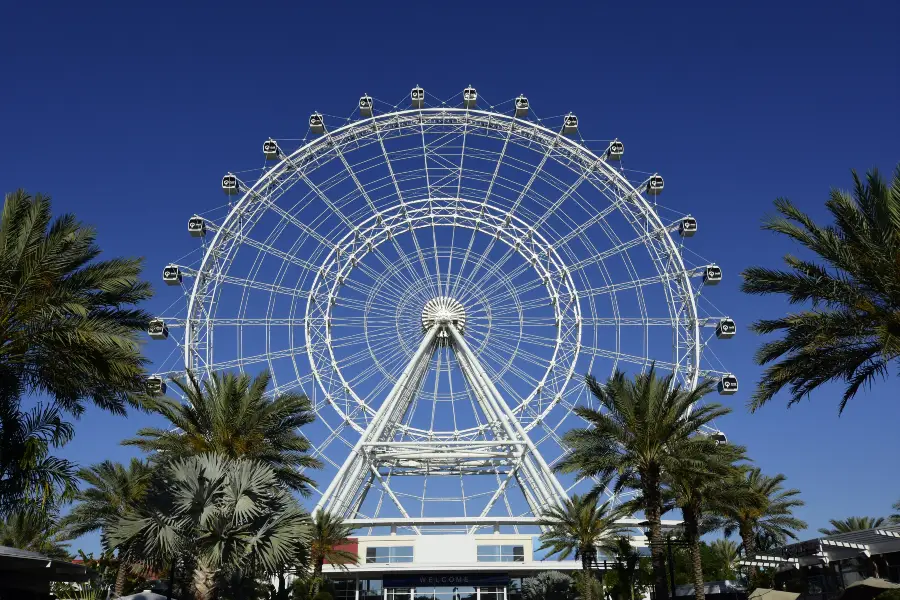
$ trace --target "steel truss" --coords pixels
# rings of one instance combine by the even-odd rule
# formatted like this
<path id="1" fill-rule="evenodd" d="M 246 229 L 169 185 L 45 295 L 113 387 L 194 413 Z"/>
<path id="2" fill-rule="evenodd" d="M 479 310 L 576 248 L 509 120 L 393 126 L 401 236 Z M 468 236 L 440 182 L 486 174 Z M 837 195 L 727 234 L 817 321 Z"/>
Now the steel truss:
<path id="1" fill-rule="evenodd" d="M 577 420 L 572 409 L 593 402 L 581 376 L 588 372 L 602 378 L 615 368 L 641 372 L 651 365 L 675 373 L 677 384 L 692 388 L 700 378 L 725 375 L 700 358 L 722 316 L 698 308 L 708 265 L 686 262 L 679 233 L 684 215 L 664 216 L 649 188 L 650 174 L 627 171 L 610 154 L 614 141 L 590 150 L 588 142 L 538 118 L 446 105 L 380 112 L 377 100 L 373 111 L 335 127 L 313 132 L 293 151 L 279 145 L 259 174 L 234 173 L 236 187 L 225 212 L 203 216 L 202 259 L 177 264 L 187 300 L 186 314 L 164 319 L 180 349 L 182 363 L 158 375 L 178 378 L 187 368 L 201 375 L 228 369 L 273 372 L 273 392 L 296 391 L 309 395 L 318 418 L 313 454 L 335 472 L 317 504 L 363 523 L 398 514 L 415 531 L 427 514 L 426 502 L 460 501 L 469 532 L 485 518 L 533 518 L 541 507 L 558 503 L 578 482 L 556 480 L 551 469 L 567 452 L 560 438 Z M 431 476 L 459 479 L 459 490 L 452 498 L 439 486 L 426 490 Z M 438 322 L 441 311 L 458 306 L 465 318 Z M 508 501 L 514 489 L 522 494 L 518 506 Z M 441 408 L 452 412 L 443 422 L 435 416 Z M 422 479 L 421 491 L 403 484 Z"/>
<path id="2" fill-rule="evenodd" d="M 503 479 L 481 514 L 468 524 L 476 529 L 479 519 L 486 517 L 512 480 L 517 480 L 532 513 L 538 515 L 548 506 L 562 505 L 568 496 L 466 342 L 456 323 L 445 321 L 435 323 L 427 330 L 415 354 L 323 495 L 316 508 L 351 519 L 359 517 L 359 508 L 374 480 L 378 479 L 404 517 L 411 518 L 385 481 L 385 475 L 456 475 L 503 474 Z M 406 442 L 395 440 L 397 428 L 422 386 L 428 364 L 440 343 L 447 343 L 453 350 L 463 373 L 484 413 L 490 419 L 488 426 L 493 436 L 491 441 L 429 440 Z"/>

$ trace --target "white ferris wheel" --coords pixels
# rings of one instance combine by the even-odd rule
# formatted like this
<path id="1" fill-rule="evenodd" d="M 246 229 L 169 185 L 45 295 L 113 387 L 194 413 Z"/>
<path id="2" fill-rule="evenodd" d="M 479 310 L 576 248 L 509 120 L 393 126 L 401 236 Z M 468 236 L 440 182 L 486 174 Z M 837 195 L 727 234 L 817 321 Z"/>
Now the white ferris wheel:
<path id="1" fill-rule="evenodd" d="M 708 364 L 709 343 L 735 335 L 734 321 L 701 308 L 702 292 L 722 279 L 716 264 L 689 264 L 684 242 L 698 231 L 694 217 L 669 213 L 657 202 L 665 186 L 661 175 L 623 169 L 623 142 L 583 140 L 575 114 L 539 119 L 524 95 L 498 105 L 487 104 L 471 86 L 449 101 L 435 100 L 418 87 L 398 106 L 363 96 L 349 118 L 312 113 L 305 138 L 265 140 L 263 168 L 226 174 L 221 184 L 230 201 L 221 209 L 189 218 L 188 230 L 202 242 L 195 259 L 166 266 L 163 280 L 184 290 L 186 312 L 151 322 L 150 337 L 176 340 L 178 364 L 151 379 L 160 388 L 189 369 L 201 375 L 218 370 L 271 371 L 276 392 L 299 391 L 311 398 L 318 421 L 304 430 L 326 467 L 311 474 L 318 482 L 316 506 L 339 513 L 358 526 L 400 528 L 406 531 L 474 531 L 481 527 L 527 526 L 541 508 L 560 501 L 582 482 L 557 477 L 551 469 L 566 451 L 560 437 L 570 428 L 584 425 L 571 409 L 593 403 L 583 379 L 587 372 L 602 380 L 616 370 L 639 373 L 654 364 L 688 387 L 707 377 L 717 379 L 720 394 L 737 392 L 737 378 Z"/>

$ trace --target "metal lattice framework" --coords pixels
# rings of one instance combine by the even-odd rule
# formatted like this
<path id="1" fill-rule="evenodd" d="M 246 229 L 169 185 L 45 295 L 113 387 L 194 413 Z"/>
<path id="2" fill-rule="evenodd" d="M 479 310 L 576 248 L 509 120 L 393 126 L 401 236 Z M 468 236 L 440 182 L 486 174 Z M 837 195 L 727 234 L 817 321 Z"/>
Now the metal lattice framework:
<path id="1" fill-rule="evenodd" d="M 733 335 L 733 321 L 698 312 L 699 290 L 722 276 L 716 265 L 686 265 L 681 238 L 697 229 L 693 218 L 661 219 L 655 200 L 663 179 L 622 169 L 619 140 L 602 142 L 595 153 L 579 135 L 574 117 L 540 120 L 517 99 L 509 112 L 478 110 L 468 92 L 461 106 L 416 104 L 413 110 L 385 109 L 365 96 L 354 116 L 330 130 L 331 117 L 313 114 L 308 137 L 291 153 L 282 149 L 285 140 L 265 142 L 267 165 L 257 176 L 229 172 L 222 185 L 234 200 L 221 218 L 193 217 L 189 229 L 204 240 L 199 264 L 170 264 L 165 275 L 168 283 L 181 283 L 188 297 L 186 317 L 164 319 L 182 351 L 184 366 L 158 376 L 175 377 L 186 368 L 202 374 L 226 369 L 271 370 L 277 391 L 301 390 L 312 399 L 318 417 L 317 430 L 306 431 L 326 466 L 319 504 L 361 524 L 392 518 L 416 531 L 424 517 L 453 517 L 453 524 L 475 530 L 488 516 L 522 517 L 561 500 L 579 482 L 557 480 L 551 466 L 566 453 L 560 438 L 566 429 L 579 424 L 571 409 L 593 402 L 581 376 L 589 371 L 602 379 L 616 369 L 642 372 L 651 364 L 676 373 L 679 383 L 693 387 L 701 377 L 731 378 L 703 363 L 706 326 Z"/>

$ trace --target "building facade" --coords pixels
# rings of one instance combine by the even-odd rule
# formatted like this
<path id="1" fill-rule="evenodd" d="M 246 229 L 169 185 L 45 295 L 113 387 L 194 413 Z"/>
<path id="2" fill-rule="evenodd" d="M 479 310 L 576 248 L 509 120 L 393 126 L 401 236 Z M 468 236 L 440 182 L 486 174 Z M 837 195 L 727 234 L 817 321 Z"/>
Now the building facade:
<path id="1" fill-rule="evenodd" d="M 342 566 L 326 565 L 325 574 L 332 583 L 336 600 L 520 600 L 523 579 L 542 571 L 574 571 L 581 567 L 575 560 L 557 561 L 534 560 L 534 536 L 529 534 L 494 534 L 481 535 L 403 535 L 363 536 L 354 538 L 343 549 L 356 553 L 359 558 L 356 564 Z"/>

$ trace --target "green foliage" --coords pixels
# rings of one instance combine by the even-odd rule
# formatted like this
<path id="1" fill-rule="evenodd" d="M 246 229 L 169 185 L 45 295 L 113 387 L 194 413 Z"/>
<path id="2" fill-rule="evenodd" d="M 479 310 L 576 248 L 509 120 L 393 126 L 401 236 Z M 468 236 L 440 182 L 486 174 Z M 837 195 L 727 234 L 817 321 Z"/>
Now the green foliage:
<path id="1" fill-rule="evenodd" d="M 55 559 L 68 560 L 69 554 L 67 541 L 71 538 L 65 534 L 58 521 L 55 510 L 47 510 L 41 511 L 34 508 L 27 509 L 9 513 L 5 519 L 0 522 L 0 546 L 6 546 L 39 553 Z"/>
<path id="2" fill-rule="evenodd" d="M 108 526 L 125 516 L 128 510 L 142 502 L 149 487 L 153 471 L 150 466 L 138 459 L 132 459 L 128 467 L 110 460 L 79 470 L 79 477 L 89 486 L 75 494 L 77 503 L 63 521 L 71 536 L 76 537 L 95 531 L 102 530 L 104 537 Z M 115 568 L 118 576 L 115 581 L 115 592 L 120 595 L 126 593 L 130 568 L 136 561 L 129 545 L 115 545 L 123 564 L 116 561 Z"/>
<path id="3" fill-rule="evenodd" d="M 616 372 L 604 386 L 589 374 L 586 379 L 589 388 L 603 410 L 580 407 L 575 410 L 591 427 L 570 430 L 563 438 L 572 451 L 556 466 L 559 471 L 577 473 L 579 477 L 598 477 L 603 481 L 616 480 L 613 489 L 617 492 L 627 487 L 636 489 L 641 493 L 642 507 L 649 523 L 653 564 L 658 595 L 665 596 L 665 569 L 662 542 L 661 515 L 663 511 L 663 486 L 665 474 L 685 471 L 702 462 L 711 441 L 696 434 L 707 424 L 730 411 L 717 404 L 700 405 L 701 399 L 713 389 L 713 381 L 703 381 L 693 390 L 682 388 L 671 375 L 659 378 L 654 367 L 630 380 L 621 372 Z"/>
<path id="4" fill-rule="evenodd" d="M 824 535 L 832 535 L 836 534 L 862 530 L 873 529 L 881 525 L 885 522 L 885 518 L 881 517 L 850 517 L 842 520 L 834 519 L 828 520 L 833 528 L 820 528 L 818 531 Z"/>
<path id="5" fill-rule="evenodd" d="M 631 545 L 630 538 L 625 536 L 621 536 L 611 540 L 607 540 L 601 547 L 601 551 L 607 560 L 613 561 L 612 569 L 605 573 L 603 579 L 611 596 L 616 600 L 632 600 L 643 597 L 653 582 L 653 576 L 648 558 L 642 555 Z"/>
<path id="6" fill-rule="evenodd" d="M 149 564 L 161 567 L 171 564 L 173 558 L 191 557 L 195 564 L 193 568 L 193 586 L 199 596 L 208 597 L 235 572 L 275 572 L 290 564 L 303 545 L 309 542 L 311 529 L 308 517 L 289 493 L 280 485 L 274 471 L 261 462 L 245 459 L 236 460 L 213 454 L 174 460 L 156 474 L 143 501 L 108 526 L 104 540 L 110 547 L 126 545 Z"/>
<path id="7" fill-rule="evenodd" d="M 595 548 L 603 543 L 605 539 L 621 535 L 625 530 L 615 522 L 621 516 L 618 511 L 613 509 L 609 502 L 599 505 L 597 497 L 573 495 L 563 506 L 551 506 L 542 513 L 538 522 L 545 529 L 540 536 L 541 545 L 538 550 L 549 549 L 548 557 L 558 555 L 562 559 L 567 559 L 573 554 L 582 560 L 592 561 L 595 557 Z"/>
<path id="8" fill-rule="evenodd" d="M 7 399 L 26 394 L 47 394 L 65 410 L 79 415 L 86 399 L 106 410 L 123 415 L 130 394 L 144 390 L 144 360 L 139 351 L 139 336 L 150 317 L 133 306 L 151 296 L 150 284 L 139 280 L 141 259 L 121 258 L 99 261 L 95 230 L 78 222 L 73 215 L 63 215 L 52 221 L 49 197 L 38 195 L 33 197 L 20 190 L 6 196 L 0 222 L 0 337 L 0 397 Z"/>
<path id="9" fill-rule="evenodd" d="M 760 334 L 780 333 L 782 337 L 764 344 L 756 353 L 756 362 L 767 367 L 749 406 L 755 411 L 787 386 L 790 391 L 789 405 L 797 402 L 827 381 L 842 381 L 846 386 L 839 408 L 841 412 L 862 386 L 869 385 L 879 376 L 886 377 L 890 365 L 900 354 L 900 242 L 900 168 L 899 164 L 889 185 L 874 168 L 863 180 L 853 171 L 854 189 L 852 195 L 834 188 L 826 205 L 835 223 L 822 227 L 786 199 L 777 199 L 775 205 L 779 215 L 768 219 L 763 228 L 788 237 L 816 255 L 814 260 L 806 260 L 790 255 L 785 256 L 787 271 L 754 266 L 744 271 L 743 291 L 752 294 L 776 294 L 786 296 L 791 303 L 809 305 L 810 309 L 775 319 L 757 321 L 752 329 Z"/>
<path id="10" fill-rule="evenodd" d="M 19 511 L 24 507 L 36 510 L 45 510 L 59 502 L 63 502 L 72 497 L 77 490 L 74 464 L 67 460 L 49 455 L 51 449 L 60 447 L 71 439 L 73 432 L 71 424 L 63 421 L 59 409 L 54 405 L 38 405 L 24 412 L 20 409 L 18 398 L 0 398 L 0 517 L 12 511 Z"/>
<path id="11" fill-rule="evenodd" d="M 877 595 L 874 600 L 900 600 L 900 589 L 893 589 L 889 590 L 886 590 Z"/>
<path id="12" fill-rule="evenodd" d="M 707 551 L 703 555 L 703 567 L 706 581 L 733 580 L 738 577 L 738 563 L 740 559 L 739 544 L 733 540 L 725 539 L 716 539 L 706 545 Z"/>
<path id="13" fill-rule="evenodd" d="M 358 560 L 358 556 L 351 552 L 337 548 L 337 546 L 348 543 L 348 538 L 353 532 L 353 528 L 345 524 L 343 518 L 339 515 L 320 510 L 316 512 L 313 518 L 311 539 L 308 546 L 309 560 L 312 564 L 313 570 L 311 581 L 311 595 L 316 595 L 322 582 L 322 573 L 325 560 L 345 570 L 347 564 L 355 564 Z"/>
<path id="14" fill-rule="evenodd" d="M 333 600 L 333 596 L 329 592 L 323 591 L 318 591 L 313 598 L 313 600 Z"/>
<path id="15" fill-rule="evenodd" d="M 133 306 L 151 296 L 150 285 L 139 280 L 141 260 L 128 258 L 97 260 L 101 250 L 95 245 L 96 231 L 67 214 L 52 220 L 50 197 L 18 191 L 6 195 L 0 219 L 0 341 L 0 458 L 0 516 L 29 502 L 45 506 L 66 498 L 75 491 L 74 466 L 68 461 L 51 456 L 50 451 L 71 439 L 72 428 L 62 420 L 63 413 L 81 414 L 85 400 L 117 414 L 123 414 L 134 393 L 144 390 L 144 360 L 139 350 L 139 336 L 150 316 Z M 21 398 L 26 395 L 49 397 L 50 402 L 22 411 Z"/>
<path id="16" fill-rule="evenodd" d="M 783 485 L 786 479 L 782 473 L 771 477 L 763 474 L 758 467 L 744 469 L 744 475 L 728 480 L 725 485 L 735 488 L 743 488 L 747 502 L 737 503 L 722 507 L 722 520 L 720 524 L 724 530 L 726 537 L 737 531 L 741 536 L 744 554 L 748 556 L 755 554 L 759 540 L 765 540 L 772 544 L 783 544 L 789 539 L 796 539 L 795 532 L 806 528 L 805 522 L 793 516 L 793 509 L 804 505 L 797 489 L 785 489 Z"/>
<path id="17" fill-rule="evenodd" d="M 522 595 L 522 600 L 575 600 L 575 587 L 572 577 L 561 572 L 545 571 L 523 580 Z"/>
<path id="18" fill-rule="evenodd" d="M 201 383 L 191 372 L 186 381 L 175 382 L 186 398 L 185 402 L 165 397 L 144 398 L 146 408 L 161 415 L 171 423 L 171 428 L 140 428 L 137 438 L 125 440 L 123 444 L 136 446 L 147 452 L 152 452 L 157 460 L 170 460 L 213 452 L 226 457 L 255 459 L 270 466 L 284 485 L 307 497 L 314 482 L 302 473 L 301 469 L 320 468 L 320 462 L 308 454 L 310 443 L 297 429 L 315 420 L 306 396 L 290 393 L 270 398 L 264 394 L 271 378 L 268 372 L 263 372 L 251 381 L 248 374 L 213 374 Z"/>
<path id="19" fill-rule="evenodd" d="M 900 500 L 892 505 L 892 508 L 898 512 L 889 516 L 890 519 L 893 524 L 900 524 Z"/>

